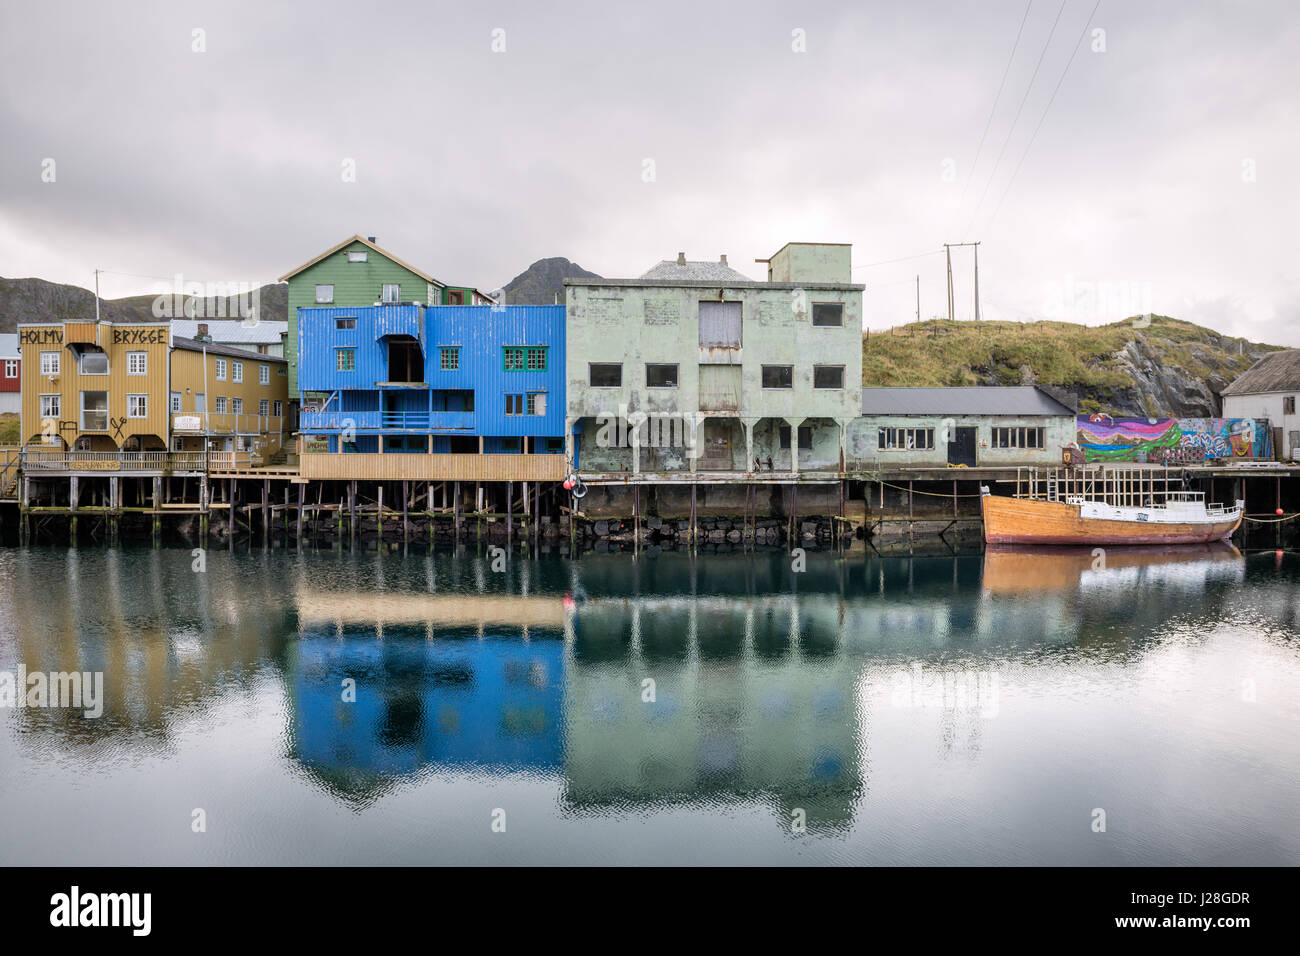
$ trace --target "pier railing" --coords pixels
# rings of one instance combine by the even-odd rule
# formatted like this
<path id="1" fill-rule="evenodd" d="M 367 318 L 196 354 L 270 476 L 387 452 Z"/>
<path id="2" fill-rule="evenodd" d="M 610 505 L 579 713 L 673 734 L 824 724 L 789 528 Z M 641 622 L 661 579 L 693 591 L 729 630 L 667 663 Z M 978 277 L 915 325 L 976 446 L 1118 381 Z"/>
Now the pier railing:
<path id="1" fill-rule="evenodd" d="M 122 451 L 89 451 L 36 447 L 23 448 L 21 456 L 23 470 L 28 473 L 49 472 L 200 472 L 207 470 L 209 453 L 202 451 L 175 452 L 157 451 L 128 452 Z"/>

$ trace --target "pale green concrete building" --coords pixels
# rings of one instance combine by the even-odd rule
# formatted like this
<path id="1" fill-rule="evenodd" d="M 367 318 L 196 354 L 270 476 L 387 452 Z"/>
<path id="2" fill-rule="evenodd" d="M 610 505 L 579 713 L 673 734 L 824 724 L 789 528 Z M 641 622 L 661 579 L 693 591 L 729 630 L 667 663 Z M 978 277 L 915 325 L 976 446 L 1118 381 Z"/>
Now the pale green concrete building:
<path id="1" fill-rule="evenodd" d="M 567 280 L 567 451 L 577 470 L 588 475 L 615 473 L 771 472 L 791 474 L 842 469 L 851 421 L 860 414 L 863 286 L 852 284 L 849 245 L 791 242 L 766 261 L 768 281 L 756 281 L 729 267 L 724 256 L 717 262 L 666 260 L 636 279 Z"/>

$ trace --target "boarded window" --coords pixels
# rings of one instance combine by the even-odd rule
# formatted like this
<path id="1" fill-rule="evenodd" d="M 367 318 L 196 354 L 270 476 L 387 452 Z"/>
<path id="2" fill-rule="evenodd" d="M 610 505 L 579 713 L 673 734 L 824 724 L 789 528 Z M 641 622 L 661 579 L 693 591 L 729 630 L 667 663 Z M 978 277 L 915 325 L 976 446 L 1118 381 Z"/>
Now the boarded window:
<path id="1" fill-rule="evenodd" d="M 742 344 L 742 302 L 725 302 L 703 301 L 699 303 L 699 347 L 704 348 L 739 348 Z"/>
<path id="2" fill-rule="evenodd" d="M 589 383 L 591 387 L 621 387 L 622 371 L 621 363 L 590 363 L 589 368 Z"/>
<path id="3" fill-rule="evenodd" d="M 646 363 L 646 381 L 647 387 L 662 388 L 675 388 L 678 384 L 678 366 L 674 364 L 658 364 Z"/>
<path id="4" fill-rule="evenodd" d="M 844 366 L 815 365 L 813 370 L 814 388 L 823 389 L 843 389 Z"/>
<path id="5" fill-rule="evenodd" d="M 812 323 L 814 327 L 843 327 L 843 303 L 813 303 Z"/>
<path id="6" fill-rule="evenodd" d="M 741 365 L 699 365 L 699 409 L 706 411 L 736 411 L 740 409 L 742 386 Z"/>
<path id="7" fill-rule="evenodd" d="M 812 446 L 812 437 L 811 426 L 800 426 L 798 432 L 799 450 L 811 450 Z M 780 426 L 779 430 L 780 444 L 780 449 L 789 449 L 791 442 L 791 430 L 789 426 Z"/>
<path id="8" fill-rule="evenodd" d="M 793 387 L 793 366 L 785 365 L 762 365 L 761 370 L 761 382 L 763 388 L 778 389 L 788 389 Z"/>

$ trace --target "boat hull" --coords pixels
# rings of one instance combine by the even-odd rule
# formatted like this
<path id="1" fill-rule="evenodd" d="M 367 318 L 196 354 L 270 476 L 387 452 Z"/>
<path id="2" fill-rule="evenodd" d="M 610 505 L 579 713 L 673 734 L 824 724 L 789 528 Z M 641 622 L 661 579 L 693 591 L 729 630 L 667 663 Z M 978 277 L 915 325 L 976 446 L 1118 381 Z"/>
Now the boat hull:
<path id="1" fill-rule="evenodd" d="M 1239 514 L 1225 520 L 1200 522 L 1150 522 L 1080 517 L 1080 505 L 1061 502 L 984 495 L 982 501 L 985 542 L 998 544 L 1079 545 L 1199 544 L 1229 539 L 1238 527 L 1242 518 Z"/>

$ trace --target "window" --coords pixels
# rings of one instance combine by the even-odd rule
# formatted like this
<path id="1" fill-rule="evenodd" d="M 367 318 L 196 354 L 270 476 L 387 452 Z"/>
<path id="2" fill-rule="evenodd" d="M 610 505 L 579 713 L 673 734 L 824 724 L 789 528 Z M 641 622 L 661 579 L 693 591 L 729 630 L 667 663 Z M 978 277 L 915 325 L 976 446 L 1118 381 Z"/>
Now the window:
<path id="1" fill-rule="evenodd" d="M 331 284 L 318 284 L 315 288 L 315 301 L 319 304 L 323 304 L 332 303 L 334 299 L 334 286 Z"/>
<path id="2" fill-rule="evenodd" d="M 793 366 L 783 365 L 762 365 L 761 370 L 761 384 L 764 389 L 789 389 L 793 387 Z"/>
<path id="3" fill-rule="evenodd" d="M 382 302 L 388 304 L 394 304 L 400 301 L 400 284 L 383 284 L 382 289 Z"/>
<path id="4" fill-rule="evenodd" d="M 144 418 L 148 418 L 147 403 L 147 395 L 141 394 L 127 394 L 127 417 L 135 419 Z"/>
<path id="5" fill-rule="evenodd" d="M 80 356 L 79 367 L 80 374 L 85 375 L 109 374 L 109 364 L 107 354 L 101 350 L 84 351 Z"/>
<path id="6" fill-rule="evenodd" d="M 223 396 L 219 396 L 215 398 L 215 413 L 220 414 L 225 414 L 227 411 L 227 399 Z"/>
<path id="7" fill-rule="evenodd" d="M 270 366 L 263 364 L 259 364 L 259 385 L 270 385 Z"/>
<path id="8" fill-rule="evenodd" d="M 109 426 L 108 415 L 108 393 L 104 391 L 82 391 L 81 396 L 81 426 L 83 431 L 107 431 Z"/>
<path id="9" fill-rule="evenodd" d="M 699 347 L 704 348 L 740 348 L 742 343 L 742 302 L 701 301 L 699 305 Z"/>
<path id="10" fill-rule="evenodd" d="M 232 361 L 231 366 L 232 382 L 237 383 L 242 383 L 243 379 L 243 363 L 239 361 Z"/>
<path id="11" fill-rule="evenodd" d="M 646 363 L 646 381 L 647 387 L 658 388 L 676 388 L 678 384 L 678 364 L 658 364 Z"/>
<path id="12" fill-rule="evenodd" d="M 265 417 L 269 415 L 269 407 L 270 403 L 268 399 L 259 399 L 258 414 Z"/>
<path id="13" fill-rule="evenodd" d="M 49 418 L 58 420 L 61 414 L 61 394 L 44 394 L 40 396 L 40 417 L 43 419 Z"/>
<path id="14" fill-rule="evenodd" d="M 127 375 L 145 375 L 147 372 L 147 353 L 140 351 L 127 352 Z"/>
<path id="15" fill-rule="evenodd" d="M 182 393 L 174 391 L 170 393 L 169 402 L 169 406 L 171 414 L 178 414 L 182 412 Z"/>
<path id="16" fill-rule="evenodd" d="M 523 394 L 509 394 L 505 395 L 506 405 L 505 415 L 509 416 L 515 416 L 523 414 L 524 398 Z"/>
<path id="17" fill-rule="evenodd" d="M 227 377 L 227 360 L 223 358 L 217 358 L 215 361 L 215 378 L 219 381 L 225 381 Z"/>
<path id="18" fill-rule="evenodd" d="M 242 398 L 238 397 L 235 397 L 230 399 L 230 408 L 232 413 L 238 415 L 243 413 L 243 409 Z"/>
<path id="19" fill-rule="evenodd" d="M 446 347 L 440 349 L 440 370 L 459 370 L 459 347 Z"/>
<path id="20" fill-rule="evenodd" d="M 272 416 L 278 418 L 282 417 L 282 400 L 274 400 L 272 403 Z"/>
<path id="21" fill-rule="evenodd" d="M 993 427 L 992 432 L 992 447 L 999 448 L 1041 449 L 1045 447 L 1045 428 L 1021 427 Z"/>
<path id="22" fill-rule="evenodd" d="M 507 371 L 518 371 L 522 370 L 537 371 L 545 371 L 547 367 L 547 347 L 533 347 L 505 346 L 503 350 L 503 368 Z"/>
<path id="23" fill-rule="evenodd" d="M 815 389 L 843 389 L 844 366 L 820 365 L 813 365 L 813 383 Z"/>
<path id="24" fill-rule="evenodd" d="M 58 375 L 60 372 L 60 353 L 57 351 L 42 351 L 40 354 L 40 375 Z"/>
<path id="25" fill-rule="evenodd" d="M 464 305 L 464 292 L 460 290 L 449 290 L 447 294 L 447 301 L 449 305 Z"/>
<path id="26" fill-rule="evenodd" d="M 812 444 L 811 426 L 799 426 L 798 434 L 799 450 L 811 450 Z M 790 449 L 791 433 L 790 426 L 780 426 L 779 430 L 780 448 L 785 449 Z"/>
<path id="27" fill-rule="evenodd" d="M 336 330 L 355 330 L 357 321 L 355 317 L 342 317 L 336 319 Z"/>
<path id="28" fill-rule="evenodd" d="M 14 378 L 18 377 L 18 360 L 6 360 L 5 365 L 5 378 Z"/>
<path id="29" fill-rule="evenodd" d="M 528 393 L 526 397 L 526 414 L 531 415 L 546 415 L 546 393 L 542 392 L 536 392 L 534 393 Z"/>
<path id="30" fill-rule="evenodd" d="M 813 327 L 843 327 L 843 303 L 813 303 L 812 323 Z"/>
<path id="31" fill-rule="evenodd" d="M 880 428 L 878 432 L 878 450 L 932 450 L 934 446 L 934 428 Z"/>
<path id="32" fill-rule="evenodd" d="M 336 350 L 336 371 L 351 371 L 355 370 L 355 348 L 341 348 Z"/>
<path id="33" fill-rule="evenodd" d="M 277 368 L 277 375 L 280 377 L 287 377 L 287 365 L 278 365 Z"/>
<path id="34" fill-rule="evenodd" d="M 365 263 L 367 260 L 367 252 L 363 250 L 361 251 L 348 251 L 348 261 L 351 263 Z"/>
<path id="35" fill-rule="evenodd" d="M 1283 414 L 1294 414 L 1296 410 L 1296 396 L 1284 396 L 1283 401 Z"/>
<path id="36" fill-rule="evenodd" d="M 621 363 L 589 363 L 589 386 L 594 387 L 621 387 L 622 368 Z"/>

